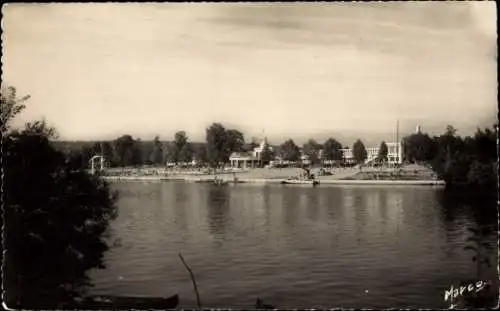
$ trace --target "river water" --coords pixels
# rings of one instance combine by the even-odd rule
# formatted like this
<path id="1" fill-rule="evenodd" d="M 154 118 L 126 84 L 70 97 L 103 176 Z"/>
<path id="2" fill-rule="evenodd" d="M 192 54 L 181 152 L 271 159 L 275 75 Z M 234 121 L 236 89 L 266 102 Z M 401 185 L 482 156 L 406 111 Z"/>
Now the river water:
<path id="1" fill-rule="evenodd" d="M 462 250 L 470 233 L 466 228 L 497 224 L 495 206 L 474 206 L 448 199 L 443 191 L 428 187 L 411 187 L 325 186 L 315 187 L 243 184 L 220 187 L 208 184 L 193 184 L 176 182 L 156 183 L 123 183 L 112 184 L 119 192 L 119 216 L 112 224 L 112 236 L 119 241 L 105 255 L 107 269 L 90 271 L 93 284 L 92 294 L 143 296 L 159 296 L 180 295 L 180 308 L 196 307 L 196 299 L 189 275 L 178 256 L 180 252 L 194 272 L 204 307 L 254 308 L 257 297 L 280 308 L 447 308 L 444 298 L 445 289 L 464 280 L 497 280 L 496 259 L 496 236 L 488 236 L 494 250 L 489 253 L 494 266 L 482 269 L 480 277 L 470 252 Z"/>

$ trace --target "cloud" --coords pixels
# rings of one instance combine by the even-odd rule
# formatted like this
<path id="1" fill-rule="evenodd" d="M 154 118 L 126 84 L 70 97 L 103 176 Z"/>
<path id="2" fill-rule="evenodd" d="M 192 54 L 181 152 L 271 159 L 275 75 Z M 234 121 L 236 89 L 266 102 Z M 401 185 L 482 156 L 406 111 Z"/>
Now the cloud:
<path id="1" fill-rule="evenodd" d="M 235 45 L 240 45 L 244 42 L 253 43 L 257 42 L 263 45 L 268 41 L 292 45 L 298 45 L 353 46 L 379 52 L 418 57 L 430 49 L 435 54 L 441 54 L 444 58 L 451 50 L 458 54 L 465 49 L 470 50 L 475 48 L 476 31 L 471 28 L 477 21 L 473 10 L 468 3 L 451 2 L 437 3 L 393 3 L 376 2 L 372 3 L 312 3 L 292 5 L 284 3 L 245 5 L 234 4 L 213 6 L 212 16 L 202 20 L 208 24 L 224 27 L 238 33 L 237 38 L 233 38 Z M 490 18 L 480 22 L 490 26 L 494 23 Z M 448 48 L 443 47 L 443 40 L 448 42 Z"/>
<path id="2" fill-rule="evenodd" d="M 4 77 L 21 91 L 32 95 L 26 117 L 46 115 L 68 137 L 92 137 L 127 130 L 136 135 L 155 132 L 169 136 L 176 129 L 185 128 L 192 137 L 203 137 L 204 126 L 215 120 L 238 124 L 250 132 L 259 132 L 263 127 L 271 136 L 294 131 L 300 121 L 300 131 L 308 133 L 338 130 L 384 131 L 392 127 L 397 114 L 408 117 L 408 122 L 452 122 L 457 127 L 477 121 L 496 108 L 496 67 L 491 56 L 497 38 L 490 36 L 494 21 L 490 10 L 463 2 L 381 2 L 367 3 L 336 3 L 202 4 L 86 4 L 9 5 L 4 11 Z"/>

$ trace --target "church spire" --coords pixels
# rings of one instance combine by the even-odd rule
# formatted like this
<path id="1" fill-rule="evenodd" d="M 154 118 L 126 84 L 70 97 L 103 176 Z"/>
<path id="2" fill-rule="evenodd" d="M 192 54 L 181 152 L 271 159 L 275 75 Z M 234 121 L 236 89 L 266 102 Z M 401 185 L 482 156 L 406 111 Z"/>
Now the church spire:
<path id="1" fill-rule="evenodd" d="M 266 145 L 268 145 L 267 136 L 265 135 L 265 131 L 263 127 L 262 131 L 262 135 L 261 148 L 262 148 Z"/>

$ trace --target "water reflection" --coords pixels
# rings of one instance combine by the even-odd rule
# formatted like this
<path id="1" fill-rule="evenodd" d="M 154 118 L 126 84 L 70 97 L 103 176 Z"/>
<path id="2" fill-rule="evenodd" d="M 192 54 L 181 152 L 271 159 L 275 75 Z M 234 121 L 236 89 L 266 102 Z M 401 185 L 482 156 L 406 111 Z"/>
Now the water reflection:
<path id="1" fill-rule="evenodd" d="M 206 185 L 207 197 L 207 217 L 208 227 L 210 232 L 218 243 L 221 239 L 225 239 L 226 235 L 226 229 L 228 225 L 231 215 L 230 214 L 230 206 L 229 202 L 230 198 L 230 189 L 228 186 Z"/>
<path id="2" fill-rule="evenodd" d="M 305 192 L 306 198 L 306 214 L 308 219 L 313 222 L 317 222 L 318 221 L 320 205 L 319 207 L 319 198 L 323 196 L 322 189 L 317 188 L 313 188 L 311 189 L 307 189 L 310 191 Z"/>
<path id="3" fill-rule="evenodd" d="M 271 224 L 271 191 L 270 187 L 267 185 L 263 187 L 262 192 L 262 204 L 264 208 L 265 214 L 265 228 L 268 229 Z"/>
<path id="4" fill-rule="evenodd" d="M 174 199 L 172 203 L 172 208 L 174 212 L 174 222 L 180 235 L 183 238 L 184 242 L 189 229 L 187 214 L 188 212 L 184 204 L 188 199 L 187 192 L 189 188 L 185 185 L 180 183 L 171 184 L 173 189 Z M 167 189 L 167 186 L 162 188 Z M 170 193 L 173 191 L 169 191 Z"/>
<path id="5" fill-rule="evenodd" d="M 469 253 L 463 251 L 468 235 L 467 227 L 475 228 L 496 222 L 496 215 L 491 207 L 478 212 L 478 207 L 467 203 L 456 209 L 455 200 L 434 189 L 371 187 L 285 187 L 280 185 L 221 187 L 203 184 L 164 183 L 159 186 L 141 186 L 129 185 L 128 195 L 120 198 L 120 216 L 114 224 L 114 231 L 123 241 L 124 247 L 115 249 L 106 257 L 110 267 L 94 277 L 96 291 L 104 294 L 129 293 L 158 293 L 159 284 L 168 278 L 170 286 L 182 293 L 182 308 L 192 308 L 196 303 L 184 269 L 167 269 L 175 260 L 176 254 L 180 249 L 196 268 L 195 272 L 200 279 L 205 304 L 210 307 L 250 308 L 256 296 L 261 296 L 281 307 L 311 306 L 311 301 L 324 307 L 419 308 L 446 308 L 442 298 L 444 291 L 457 281 L 476 277 L 477 271 Z M 486 279 L 496 277 L 494 269 L 481 271 Z M 128 282 L 117 282 L 117 275 L 124 276 Z M 150 194 L 160 190 L 161 196 Z M 185 237 L 179 238 L 179 232 L 184 232 Z M 492 262 L 498 258 L 491 253 Z M 140 202 L 142 209 L 135 208 Z"/>
<path id="6" fill-rule="evenodd" d="M 281 207 L 283 212 L 284 217 L 283 218 L 283 222 L 286 228 L 292 228 L 296 226 L 299 212 L 299 206 L 301 191 L 299 191 L 293 187 L 283 187 L 280 193 L 282 203 Z"/>
<path id="7" fill-rule="evenodd" d="M 381 225 L 382 232 L 380 233 L 385 236 L 387 232 L 388 210 L 387 195 L 388 190 L 381 188 L 379 191 L 379 197 L 378 195 L 379 202 L 379 206 Z"/>
<path id="8" fill-rule="evenodd" d="M 343 199 L 348 195 L 344 191 L 342 187 L 334 187 L 336 188 L 327 189 L 322 193 L 324 198 L 322 206 L 326 206 L 327 210 L 326 215 L 333 224 L 338 217 L 343 217 L 343 213 L 344 209 L 342 208 L 344 204 Z"/>
<path id="9" fill-rule="evenodd" d="M 357 244 L 359 246 L 363 245 L 364 239 L 364 234 L 367 223 L 367 201 L 366 194 L 366 190 L 362 188 L 353 188 L 351 191 L 353 198 L 353 204 L 355 227 L 355 232 Z"/>
<path id="10" fill-rule="evenodd" d="M 483 269 L 481 275 L 492 275 L 497 273 L 497 268 L 495 263 L 490 267 L 485 266 L 478 267 L 478 260 L 472 259 L 481 257 L 486 258 L 493 263 L 498 262 L 498 257 L 497 246 L 490 249 L 485 249 L 482 244 L 497 245 L 497 238 L 494 233 L 498 231 L 498 225 L 497 204 L 495 196 L 487 197 L 468 196 L 463 193 L 459 193 L 446 191 L 440 191 L 436 196 L 441 206 L 440 213 L 444 223 L 447 255 L 453 257 L 458 255 L 466 258 L 469 262 L 468 266 L 477 274 Z M 480 248 L 481 255 L 474 252 L 464 252 L 464 247 L 469 246 Z M 479 245 L 476 245 L 467 240 L 471 238 L 480 241 Z M 494 284 L 498 289 L 498 279 L 494 278 Z M 482 231 L 489 231 L 490 233 L 482 235 Z"/>

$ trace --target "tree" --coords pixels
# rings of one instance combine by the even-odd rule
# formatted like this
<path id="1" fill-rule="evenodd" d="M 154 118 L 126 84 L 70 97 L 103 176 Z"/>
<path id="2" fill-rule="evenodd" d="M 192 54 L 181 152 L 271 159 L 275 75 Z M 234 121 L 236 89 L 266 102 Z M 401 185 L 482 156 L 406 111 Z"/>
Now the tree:
<path id="1" fill-rule="evenodd" d="M 364 162 L 367 158 L 367 152 L 365 147 L 361 140 L 358 139 L 353 145 L 353 157 L 357 164 L 359 164 L 364 163 Z"/>
<path id="2" fill-rule="evenodd" d="M 317 143 L 314 139 L 309 139 L 308 142 L 303 145 L 303 151 L 305 155 L 307 155 L 312 165 L 318 164 L 320 161 L 319 154 L 320 148 L 321 150 L 321 145 Z"/>
<path id="3" fill-rule="evenodd" d="M 153 146 L 149 159 L 153 165 L 159 165 L 163 164 L 163 149 L 162 144 L 158 136 L 155 136 L 153 142 Z"/>
<path id="4" fill-rule="evenodd" d="M 483 130 L 478 128 L 474 136 L 474 138 L 471 142 L 467 147 L 468 148 L 467 152 L 475 155 L 475 159 L 481 162 L 487 162 L 496 161 L 497 157 L 497 135 L 496 133 L 497 125 L 493 125 L 493 130 L 486 128 Z"/>
<path id="5" fill-rule="evenodd" d="M 183 162 L 183 159 L 181 159 L 181 151 L 184 149 L 188 142 L 188 138 L 186 132 L 184 131 L 179 131 L 175 133 L 173 145 L 173 162 L 176 163 Z"/>
<path id="6" fill-rule="evenodd" d="M 207 148 L 205 144 L 200 144 L 195 146 L 193 151 L 194 157 L 198 163 L 199 166 L 201 166 L 207 163 L 208 159 L 207 158 Z"/>
<path id="7" fill-rule="evenodd" d="M 226 131 L 226 145 L 228 158 L 232 152 L 239 152 L 243 151 L 244 143 L 245 145 L 244 137 L 243 133 L 237 130 L 233 129 L 230 129 Z"/>
<path id="8" fill-rule="evenodd" d="M 37 121 L 29 122 L 25 124 L 25 130 L 30 133 L 34 135 L 46 136 L 48 139 L 52 140 L 57 139 L 58 135 L 56 129 L 48 125 L 44 118 L 40 121 Z"/>
<path id="9" fill-rule="evenodd" d="M 323 157 L 325 160 L 334 161 L 338 161 L 342 160 L 342 151 L 341 153 L 342 146 L 338 141 L 332 138 L 330 138 L 324 143 L 323 148 Z"/>
<path id="10" fill-rule="evenodd" d="M 434 158 L 435 154 L 435 148 L 434 141 L 427 134 L 421 133 L 416 133 L 403 138 L 403 146 L 404 150 L 405 160 L 411 163 L 415 163 L 420 162 L 429 161 Z"/>
<path id="11" fill-rule="evenodd" d="M 448 125 L 446 126 L 445 135 L 450 136 L 455 136 L 457 131 L 452 125 Z"/>
<path id="12" fill-rule="evenodd" d="M 448 185 L 457 184 L 462 184 L 467 182 L 467 173 L 471 163 L 472 159 L 463 153 L 466 147 L 465 142 L 461 137 L 455 135 L 456 130 L 451 126 L 447 126 L 445 133 L 433 139 L 435 145 L 434 156 L 432 162 L 433 169 L 438 173 L 438 176 L 446 181 Z"/>
<path id="13" fill-rule="evenodd" d="M 8 86 L 10 87 L 2 88 L 0 95 L 1 109 L 0 113 L 1 119 L 1 133 L 3 134 L 7 132 L 10 128 L 10 123 L 15 117 L 18 114 L 26 107 L 23 103 L 30 98 L 30 94 L 20 98 L 17 97 L 17 92 L 15 88 Z"/>
<path id="14" fill-rule="evenodd" d="M 193 159 L 193 151 L 191 145 L 192 144 L 186 143 L 182 148 L 179 153 L 178 158 L 179 162 L 183 163 L 187 163 L 192 161 Z"/>
<path id="15" fill-rule="evenodd" d="M 403 139 L 406 159 L 412 162 L 417 162 L 424 161 L 431 164 L 433 170 L 437 173 L 438 177 L 446 182 L 447 187 L 452 188 L 459 187 L 464 190 L 472 190 L 476 193 L 487 194 L 496 188 L 497 180 L 498 160 L 497 155 L 496 144 L 498 124 L 494 124 L 493 129 L 486 128 L 477 130 L 474 137 L 467 137 L 463 138 L 457 135 L 457 130 L 451 125 L 447 126 L 443 134 L 431 138 L 426 134 L 413 134 Z"/>
<path id="16" fill-rule="evenodd" d="M 456 130 L 452 126 L 448 126 L 443 134 L 434 138 L 435 147 L 435 158 L 431 161 L 433 169 L 437 172 L 438 176 L 447 182 L 447 186 L 454 187 L 461 187 L 465 186 L 470 189 L 474 189 L 475 192 L 481 191 L 483 193 L 490 191 L 496 188 L 498 163 L 496 152 L 496 144 L 497 128 L 495 123 L 493 130 L 487 128 L 483 130 L 478 129 L 474 136 L 463 139 L 455 134 Z"/>
<path id="17" fill-rule="evenodd" d="M 143 141 L 139 138 L 137 138 L 134 143 L 133 154 L 133 165 L 149 165 L 153 164 L 151 163 L 149 158 L 153 147 L 151 143 L 147 141 Z"/>
<path id="18" fill-rule="evenodd" d="M 388 147 L 384 140 L 382 141 L 380 145 L 377 158 L 379 161 L 386 162 L 388 159 Z"/>
<path id="19" fill-rule="evenodd" d="M 300 150 L 299 148 L 292 139 L 289 139 L 283 143 L 280 147 L 281 157 L 282 155 L 283 160 L 288 161 L 298 161 L 300 158 Z"/>
<path id="20" fill-rule="evenodd" d="M 104 268 L 103 253 L 109 247 L 104 239 L 109 227 L 109 221 L 116 216 L 115 196 L 110 189 L 108 184 L 98 177 L 89 175 L 81 166 L 68 160 L 64 153 L 55 149 L 48 134 L 55 132 L 43 122 L 32 122 L 21 131 L 11 131 L 8 122 L 13 119 L 6 114 L 5 131 L 2 136 L 3 180 L 2 198 L 4 210 L 3 246 L 6 251 L 4 255 L 4 298 L 7 306 L 18 309 L 57 309 L 71 306 L 75 298 L 83 296 L 90 285 L 90 281 L 86 273 L 90 268 Z M 23 109 L 18 106 L 9 108 L 18 113 Z"/>
<path id="21" fill-rule="evenodd" d="M 165 155 L 165 162 L 170 163 L 176 163 L 176 156 L 177 158 L 176 152 L 176 148 L 173 142 L 170 142 L 166 144 L 166 145 L 164 153 Z"/>
<path id="22" fill-rule="evenodd" d="M 226 158 L 227 151 L 226 144 L 226 130 L 222 124 L 218 123 L 213 123 L 210 127 L 206 129 L 206 142 L 207 158 L 209 165 L 213 168 L 218 167 L 220 162 L 225 162 Z"/>
<path id="23" fill-rule="evenodd" d="M 103 156 L 104 156 L 106 162 L 107 161 L 111 167 L 116 165 L 113 161 L 113 148 L 110 142 L 106 141 L 101 143 Z"/>
<path id="24" fill-rule="evenodd" d="M 113 157 L 116 164 L 120 166 L 130 166 L 139 164 L 140 160 L 138 147 L 136 142 L 131 135 L 126 134 L 121 136 L 113 141 L 113 145 L 114 155 Z"/>
<path id="25" fill-rule="evenodd" d="M 274 155 L 273 151 L 271 149 L 268 144 L 265 144 L 262 151 L 261 150 L 260 159 L 262 165 L 266 165 L 269 164 L 272 159 L 273 159 Z"/>

